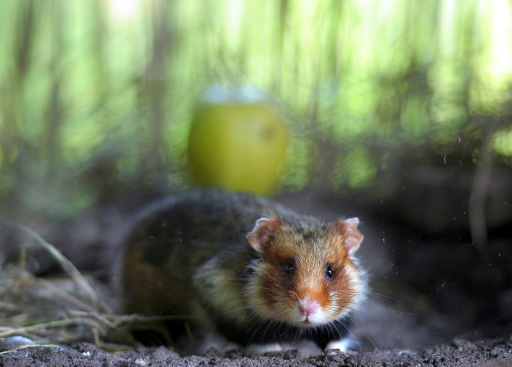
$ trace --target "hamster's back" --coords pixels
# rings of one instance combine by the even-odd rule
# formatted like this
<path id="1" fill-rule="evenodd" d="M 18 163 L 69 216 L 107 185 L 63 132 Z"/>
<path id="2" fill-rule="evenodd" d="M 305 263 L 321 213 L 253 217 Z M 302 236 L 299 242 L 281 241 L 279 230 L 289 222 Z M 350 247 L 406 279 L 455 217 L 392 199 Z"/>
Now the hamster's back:
<path id="1" fill-rule="evenodd" d="M 247 252 L 248 257 L 253 250 L 248 245 L 245 237 L 260 216 L 270 213 L 287 213 L 286 209 L 265 199 L 248 194 L 234 194 L 212 188 L 211 190 L 195 190 L 171 196 L 154 203 L 136 217 L 123 243 L 123 255 L 121 269 L 121 294 L 124 311 L 130 313 L 141 313 L 145 315 L 191 315 L 196 297 L 191 293 L 193 272 L 203 263 L 214 256 L 220 251 L 232 247 L 225 253 Z M 245 264 L 233 264 L 233 266 L 242 266 Z M 233 258 L 240 259 L 240 255 Z"/>

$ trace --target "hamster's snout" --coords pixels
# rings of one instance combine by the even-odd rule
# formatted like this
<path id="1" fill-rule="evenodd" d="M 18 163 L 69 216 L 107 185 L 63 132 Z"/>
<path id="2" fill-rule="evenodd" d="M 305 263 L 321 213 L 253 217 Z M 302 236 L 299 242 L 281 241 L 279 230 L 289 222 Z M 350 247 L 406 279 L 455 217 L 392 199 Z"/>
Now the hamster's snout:
<path id="1" fill-rule="evenodd" d="M 325 316 L 321 306 L 316 300 L 315 300 L 308 297 L 298 300 L 298 319 L 300 323 L 313 326 L 313 325 L 320 324 L 325 322 Z"/>
<path id="2" fill-rule="evenodd" d="M 301 300 L 299 302 L 299 312 L 304 316 L 308 317 L 313 315 L 317 312 L 320 307 L 320 305 L 315 301 L 309 300 L 309 298 L 305 298 L 307 299 Z"/>

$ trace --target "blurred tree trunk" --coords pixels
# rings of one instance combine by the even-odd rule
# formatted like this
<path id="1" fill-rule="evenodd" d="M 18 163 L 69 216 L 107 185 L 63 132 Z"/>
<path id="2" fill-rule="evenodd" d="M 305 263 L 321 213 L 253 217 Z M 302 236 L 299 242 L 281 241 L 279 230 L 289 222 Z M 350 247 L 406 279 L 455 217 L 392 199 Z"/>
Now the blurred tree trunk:
<path id="1" fill-rule="evenodd" d="M 166 120 L 166 94 L 167 90 L 166 86 L 167 80 L 166 59 L 171 47 L 171 42 L 169 22 L 169 11 L 170 9 L 168 1 L 159 0 L 151 3 L 151 7 L 152 15 L 151 19 L 152 31 L 152 53 L 147 66 L 144 77 L 146 88 L 145 92 L 150 111 L 150 125 L 148 131 L 149 157 L 151 161 L 151 167 L 160 173 L 167 170 L 168 158 L 168 153 L 165 144 L 165 133 L 164 128 Z"/>
<path id="2" fill-rule="evenodd" d="M 96 80 L 96 90 L 99 104 L 97 105 L 101 106 L 108 101 L 108 95 L 110 74 L 108 73 L 107 62 L 107 46 L 106 39 L 108 39 L 109 31 L 108 13 L 106 7 L 106 2 L 95 1 L 91 3 L 94 18 L 93 19 L 94 25 L 93 29 L 95 34 L 93 38 L 94 46 L 94 50 L 93 54 L 94 58 L 94 69 L 91 74 L 95 74 Z"/>
<path id="3" fill-rule="evenodd" d="M 284 63 L 283 62 L 285 45 L 288 26 L 288 22 L 290 7 L 289 0 L 280 0 L 278 10 L 278 30 L 279 34 L 277 36 L 278 41 L 275 54 L 274 66 L 273 85 L 273 89 L 276 94 L 279 95 L 283 92 L 283 80 L 282 76 Z"/>
<path id="4" fill-rule="evenodd" d="M 63 23 L 64 19 L 63 14 L 65 5 L 59 2 L 51 3 L 53 43 L 52 56 L 50 67 L 50 72 L 52 76 L 50 96 L 46 113 L 45 145 L 45 149 L 47 156 L 46 179 L 48 184 L 52 185 L 58 178 L 61 159 L 61 150 L 62 144 L 61 133 L 63 121 L 63 108 L 61 98 L 62 75 L 61 62 L 63 44 L 62 40 L 64 27 Z"/>
<path id="5" fill-rule="evenodd" d="M 309 114 L 308 121 L 310 129 L 311 147 L 311 159 L 309 163 L 308 174 L 313 184 L 322 188 L 328 187 L 326 176 L 334 171 L 341 146 L 332 140 L 332 136 L 326 128 L 324 115 L 330 116 L 326 119 L 333 119 L 338 97 L 341 74 L 341 52 L 343 52 L 343 46 L 340 41 L 342 37 L 341 30 L 342 25 L 341 21 L 344 10 L 344 3 L 333 0 L 328 6 L 330 12 L 322 14 L 322 26 L 318 30 L 318 38 L 317 43 L 320 49 L 326 56 L 319 55 L 309 61 L 314 63 L 312 76 L 313 84 L 313 91 L 310 98 Z"/>
<path id="6" fill-rule="evenodd" d="M 4 100 L 4 104 L 1 112 L 4 116 L 5 128 L 0 139 L 4 155 L 9 160 L 15 160 L 12 170 L 12 175 L 16 181 L 21 181 L 25 175 L 24 170 L 26 166 L 23 161 L 31 158 L 25 155 L 19 154 L 18 149 L 23 143 L 24 137 L 23 132 L 20 127 L 24 109 L 23 107 L 25 78 L 31 63 L 33 47 L 33 37 L 37 23 L 34 15 L 35 9 L 35 0 L 20 1 L 20 4 L 18 26 L 14 33 L 15 37 L 13 53 L 16 61 L 12 75 L 7 75 L 6 91 L 3 95 Z"/>

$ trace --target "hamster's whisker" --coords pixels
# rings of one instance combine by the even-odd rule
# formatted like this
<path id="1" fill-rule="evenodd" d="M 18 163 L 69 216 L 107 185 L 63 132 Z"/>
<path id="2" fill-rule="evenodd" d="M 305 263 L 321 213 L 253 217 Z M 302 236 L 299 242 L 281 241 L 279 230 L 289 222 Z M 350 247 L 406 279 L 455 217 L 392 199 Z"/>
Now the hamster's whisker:
<path id="1" fill-rule="evenodd" d="M 357 343 L 359 351 L 361 351 L 361 346 L 357 339 L 350 328 L 346 325 L 343 321 L 339 320 L 339 324 L 341 324 L 347 332 L 351 335 L 351 339 L 355 341 Z M 376 347 L 374 344 L 373 346 L 376 348 Z M 336 329 L 336 324 L 335 327 Z M 371 340 L 370 341 L 371 343 Z"/>
<path id="2" fill-rule="evenodd" d="M 414 316 L 418 314 L 415 312 L 404 311 L 390 307 L 393 306 L 387 307 L 383 304 L 375 304 L 374 302 L 375 307 L 377 307 L 380 309 L 400 315 L 403 315 Z M 362 314 L 366 314 L 371 312 L 364 308 L 364 302 L 360 302 L 362 303 L 355 306 L 363 306 L 361 307 L 354 307 L 353 310 L 354 311 Z M 382 298 L 377 298 L 380 299 Z"/>
<path id="3" fill-rule="evenodd" d="M 330 330 L 332 333 L 333 339 L 335 339 L 337 335 L 338 334 L 340 333 L 335 323 L 334 322 L 330 322 L 327 324 L 330 329 Z"/>

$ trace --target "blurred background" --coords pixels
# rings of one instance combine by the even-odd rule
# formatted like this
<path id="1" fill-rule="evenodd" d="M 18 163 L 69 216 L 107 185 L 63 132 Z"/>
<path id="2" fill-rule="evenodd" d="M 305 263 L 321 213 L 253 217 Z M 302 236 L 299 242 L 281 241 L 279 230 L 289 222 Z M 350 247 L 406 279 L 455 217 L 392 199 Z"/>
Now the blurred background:
<path id="1" fill-rule="evenodd" d="M 512 6 L 509 1 L 356 1 L 230 0 L 176 1 L 105 0 L 101 1 L 3 1 L 0 18 L 0 78 L 1 82 L 0 117 L 0 196 L 16 195 L 27 205 L 38 210 L 50 208 L 55 215 L 72 213 L 93 203 L 103 193 L 164 181 L 177 186 L 190 186 L 185 167 L 185 155 L 193 108 L 205 87 L 216 83 L 230 88 L 248 84 L 273 95 L 286 119 L 291 138 L 280 189 L 297 190 L 310 186 L 341 192 L 356 191 L 385 186 L 386 191 L 402 190 L 404 172 L 419 164 L 449 172 L 472 173 L 486 155 L 492 155 L 496 164 L 509 169 L 512 155 L 512 127 L 508 118 L 512 112 L 512 65 L 510 52 L 512 39 Z"/>
<path id="2" fill-rule="evenodd" d="M 234 89 L 248 87 L 263 91 L 266 103 L 280 116 L 287 133 L 287 147 L 275 192 L 285 201 L 306 203 L 314 197 L 320 205 L 340 203 L 333 211 L 362 218 L 368 224 L 367 237 L 386 246 L 375 271 L 377 280 L 407 281 L 409 286 L 427 297 L 443 293 L 435 307 L 443 312 L 458 313 L 471 303 L 459 291 L 466 283 L 473 294 L 475 286 L 468 269 L 478 272 L 477 293 L 498 298 L 475 305 L 451 334 L 473 327 L 490 315 L 512 319 L 512 291 L 509 230 L 512 220 L 512 2 L 507 0 L 414 1 L 404 0 L 252 0 L 156 1 L 128 0 L 64 1 L 0 0 L 0 220 L 11 219 L 26 223 L 64 248 L 73 242 L 100 247 L 121 214 L 135 210 L 147 199 L 194 186 L 195 182 L 189 172 L 187 156 L 189 133 L 204 91 L 213 85 Z M 96 266 L 90 257 L 76 257 L 84 268 Z M 444 279 L 417 278 L 422 271 L 443 275 Z M 441 250 L 430 257 L 424 254 L 434 248 Z"/>

